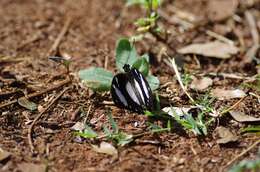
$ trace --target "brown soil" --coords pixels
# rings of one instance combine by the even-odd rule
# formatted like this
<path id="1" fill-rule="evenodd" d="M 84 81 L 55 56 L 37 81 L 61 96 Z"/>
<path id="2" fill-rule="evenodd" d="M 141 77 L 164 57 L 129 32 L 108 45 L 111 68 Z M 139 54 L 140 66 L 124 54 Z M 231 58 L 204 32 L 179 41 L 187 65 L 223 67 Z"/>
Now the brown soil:
<path id="1" fill-rule="evenodd" d="M 63 27 L 69 16 L 72 20 L 67 32 L 62 38 L 59 48 L 59 52 L 71 56 L 73 60 L 71 67 L 73 82 L 31 99 L 39 105 L 38 110 L 34 112 L 29 111 L 17 104 L 1 108 L 0 123 L 0 148 L 11 153 L 10 158 L 4 161 L 0 161 L 0 171 L 17 171 L 20 164 L 25 162 L 47 164 L 49 171 L 165 171 L 222 171 L 226 164 L 260 138 L 254 134 L 242 134 L 238 131 L 246 125 L 234 121 L 228 114 L 214 126 L 207 137 L 199 138 L 190 133 L 182 134 L 173 130 L 171 133 L 165 133 L 145 135 L 126 147 L 118 148 L 119 154 L 118 158 L 112 156 L 94 152 L 91 147 L 91 141 L 77 142 L 70 127 L 78 121 L 82 120 L 79 115 L 74 116 L 78 108 L 82 106 L 86 113 L 90 109 L 88 121 L 100 120 L 92 126 L 98 131 L 102 130 L 101 125 L 108 122 L 105 113 L 105 105 L 98 102 L 111 101 L 110 94 L 98 95 L 81 86 L 77 77 L 77 71 L 92 66 L 104 67 L 105 59 L 108 59 L 108 70 L 116 71 L 115 67 L 114 52 L 116 40 L 123 36 L 132 36 L 135 32 L 135 28 L 132 23 L 135 19 L 144 14 L 143 10 L 136 7 L 126 8 L 122 0 L 80 0 L 76 1 L 66 0 L 47 1 L 41 0 L 18 0 L 14 1 L 6 0 L 0 0 L 0 7 L 0 97 L 0 105 L 25 95 L 51 87 L 66 78 L 64 67 L 48 60 L 47 54 Z M 256 62 L 244 63 L 244 55 L 253 42 L 249 27 L 244 15 L 244 11 L 250 11 L 255 18 L 258 29 L 260 31 L 260 1 L 240 1 L 235 17 L 229 17 L 220 21 L 208 17 L 207 0 L 170 0 L 164 2 L 162 9 L 165 13 L 172 14 L 172 6 L 194 14 L 200 19 L 199 25 L 193 29 L 180 33 L 178 25 L 171 24 L 166 20 L 162 20 L 161 24 L 171 32 L 168 43 L 172 47 L 178 48 L 193 42 L 203 42 L 213 39 L 205 34 L 206 29 L 222 34 L 233 40 L 237 46 L 241 44 L 238 35 L 242 36 L 244 43 L 243 48 L 239 54 L 227 60 L 218 60 L 199 56 L 200 69 L 192 57 L 186 57 L 185 62 L 185 69 L 192 73 L 198 73 L 219 72 L 241 74 L 248 76 L 256 75 Z M 147 117 L 112 107 L 112 113 L 118 123 L 120 128 L 127 133 L 135 133 L 146 130 Z M 30 123 L 51 100 L 63 90 L 66 86 L 70 87 L 41 118 L 35 126 L 33 134 L 33 142 L 37 153 L 32 154 L 28 143 L 27 134 Z M 217 125 L 223 125 L 239 135 L 238 142 L 226 145 L 217 144 L 214 130 Z M 236 108 L 256 117 L 260 117 L 259 101 L 253 96 L 247 96 Z M 152 72 L 160 78 L 162 84 L 171 81 L 174 73 L 170 67 L 162 61 L 152 67 Z M 157 42 L 153 39 L 148 38 L 137 45 L 139 53 L 149 51 L 157 58 L 160 48 L 163 44 Z M 215 77 L 213 87 L 230 88 L 239 88 L 243 80 Z M 175 81 L 168 87 L 180 90 L 173 93 L 172 97 L 180 97 L 175 103 L 176 107 L 189 104 L 187 99 Z M 227 101 L 216 101 L 214 106 L 221 109 L 229 107 L 239 100 L 235 99 Z M 254 158 L 258 150 L 257 146 L 238 160 Z M 165 89 L 161 89 L 158 93 L 169 94 Z M 175 55 L 175 49 L 171 49 L 171 55 Z M 196 92 L 191 93 L 196 96 Z"/>

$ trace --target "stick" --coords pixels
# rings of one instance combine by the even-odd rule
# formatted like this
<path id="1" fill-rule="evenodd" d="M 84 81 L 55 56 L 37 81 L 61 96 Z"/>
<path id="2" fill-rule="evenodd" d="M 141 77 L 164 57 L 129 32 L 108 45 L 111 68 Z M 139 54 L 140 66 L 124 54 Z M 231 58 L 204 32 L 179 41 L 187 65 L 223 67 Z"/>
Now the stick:
<path id="1" fill-rule="evenodd" d="M 230 161 L 224 166 L 224 170 L 226 168 L 238 159 L 240 158 L 251 150 L 260 143 L 260 140 L 259 140 L 254 143 L 249 147 L 234 158 Z"/>
<path id="2" fill-rule="evenodd" d="M 234 45 L 234 42 L 231 40 L 221 35 L 216 33 L 209 30 L 207 30 L 206 33 L 208 35 L 219 40 L 220 41 L 221 41 L 230 45 Z"/>
<path id="3" fill-rule="evenodd" d="M 220 115 L 220 116 L 228 112 L 236 107 L 243 101 L 245 97 L 242 97 L 241 99 L 237 101 L 237 102 L 227 109 L 221 112 Z"/>
<path id="4" fill-rule="evenodd" d="M 21 50 L 22 49 L 29 44 L 34 42 L 40 40 L 42 36 L 42 33 L 40 32 L 35 33 L 37 34 L 31 35 L 33 36 L 23 42 L 22 44 L 17 47 L 17 50 Z"/>
<path id="5" fill-rule="evenodd" d="M 57 50 L 58 47 L 62 39 L 67 32 L 69 27 L 71 23 L 71 17 L 69 17 L 66 21 L 60 33 L 54 42 L 52 46 L 47 53 L 46 57 L 47 55 L 47 57 L 50 56 L 51 53 Z"/>
<path id="6" fill-rule="evenodd" d="M 185 88 L 182 82 L 179 71 L 178 70 L 177 66 L 175 62 L 175 59 L 173 58 L 168 60 L 172 61 L 171 62 L 172 66 L 174 70 L 178 81 L 181 87 L 184 92 L 193 103 L 195 103 L 194 99 L 192 98 Z M 170 56 L 166 54 L 169 58 Z"/>
<path id="7" fill-rule="evenodd" d="M 70 87 L 66 87 L 63 91 L 62 90 L 58 96 L 57 94 L 57 97 L 52 100 L 50 104 L 48 104 L 48 105 L 42 112 L 38 114 L 31 124 L 28 129 L 28 135 L 27 135 L 30 148 L 32 153 L 34 152 L 34 147 L 32 138 L 32 134 L 33 128 L 36 123 L 47 110 L 62 96 L 69 88 Z"/>
<path id="8" fill-rule="evenodd" d="M 28 99 L 36 97 L 51 91 L 63 86 L 64 85 L 68 84 L 68 83 L 72 81 L 69 79 L 65 79 L 67 80 L 62 81 L 56 85 L 51 86 L 51 87 L 39 92 L 34 93 L 30 94 L 25 97 L 25 96 L 23 97 L 19 97 L 22 98 L 26 98 Z M 18 102 L 18 99 L 14 100 L 13 100 L 4 104 L 0 105 L 0 109 L 5 107 L 8 106 L 9 106 Z"/>
<path id="9" fill-rule="evenodd" d="M 245 59 L 246 57 L 245 62 L 251 62 L 252 60 L 255 56 L 260 46 L 259 45 L 259 32 L 258 34 L 256 23 L 254 18 L 252 14 L 248 11 L 246 11 L 245 14 L 246 19 L 248 22 L 250 29 L 253 41 L 253 43 L 252 47 L 246 52 Z"/>

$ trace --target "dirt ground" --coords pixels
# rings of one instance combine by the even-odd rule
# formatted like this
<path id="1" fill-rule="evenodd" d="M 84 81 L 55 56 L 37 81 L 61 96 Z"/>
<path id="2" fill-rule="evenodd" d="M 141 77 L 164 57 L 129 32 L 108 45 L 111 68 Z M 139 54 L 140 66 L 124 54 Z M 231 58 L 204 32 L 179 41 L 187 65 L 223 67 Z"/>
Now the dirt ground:
<path id="1" fill-rule="evenodd" d="M 136 32 L 133 23 L 137 17 L 144 15 L 144 11 L 137 7 L 125 7 L 124 0 L 52 0 L 0 0 L 0 106 L 22 96 L 48 89 L 67 79 L 64 67 L 48 59 L 48 55 L 53 55 L 56 51 L 49 51 L 70 17 L 71 22 L 62 38 L 58 47 L 60 54 L 72 56 L 71 73 L 73 81 L 29 99 L 38 104 L 38 110 L 32 112 L 14 103 L 0 109 L 0 148 L 11 154 L 8 158 L 0 161 L 0 171 L 26 171 L 23 163 L 46 164 L 49 172 L 70 171 L 185 171 L 194 171 L 205 172 L 226 171 L 227 164 L 259 139 L 259 134 L 241 134 L 239 130 L 248 124 L 235 122 L 228 114 L 211 127 L 207 137 L 201 138 L 189 132 L 183 133 L 174 131 L 165 133 L 149 134 L 139 138 L 127 146 L 118 148 L 119 156 L 115 157 L 93 151 L 89 140 L 77 141 L 70 128 L 78 121 L 83 121 L 78 112 L 81 106 L 88 115 L 87 121 L 92 122 L 95 131 L 101 131 L 103 123 L 109 123 L 105 114 L 105 105 L 102 101 L 112 101 L 108 93 L 101 95 L 94 93 L 81 85 L 77 75 L 79 70 L 93 66 L 105 67 L 109 70 L 116 72 L 115 63 L 115 49 L 116 41 L 121 37 L 131 36 Z M 192 56 L 185 56 L 184 65 L 187 71 L 198 74 L 212 73 L 231 73 L 250 77 L 257 74 L 256 62 L 248 62 L 245 57 L 246 52 L 252 45 L 254 40 L 251 35 L 251 29 L 245 17 L 245 12 L 250 12 L 256 20 L 256 28 L 260 32 L 260 0 L 239 0 L 233 16 L 222 17 L 224 14 L 210 11 L 209 0 L 165 0 L 161 8 L 164 13 L 170 16 L 174 14 L 175 8 L 188 12 L 196 16 L 195 27 L 191 29 L 183 30 L 179 23 L 162 18 L 159 24 L 169 31 L 169 38 L 167 43 L 170 48 L 169 53 L 175 57 L 177 49 L 191 43 L 213 40 L 205 31 L 210 30 L 233 40 L 240 49 L 238 54 L 229 59 L 223 60 L 198 56 L 199 66 Z M 162 85 L 172 80 L 170 87 L 174 90 L 171 96 L 177 98 L 174 102 L 174 106 L 183 106 L 188 104 L 188 100 L 173 78 L 174 72 L 163 60 L 158 62 L 160 47 L 165 46 L 154 38 L 148 38 L 146 40 L 136 44 L 139 53 L 148 52 L 158 61 L 151 69 L 153 74 L 159 77 Z M 112 113 L 121 130 L 127 133 L 136 133 L 147 130 L 146 121 L 148 120 L 146 116 L 123 110 L 112 106 Z M 259 101 L 255 96 L 249 95 L 235 108 L 255 117 L 260 117 Z M 30 124 L 48 103 L 66 87 L 70 87 L 41 117 L 35 125 L 32 135 L 35 153 L 31 153 L 30 145 L 27 137 Z M 228 128 L 239 137 L 238 142 L 221 145 L 216 142 L 215 128 L 220 125 Z M 244 80 L 211 76 L 214 81 L 213 88 L 239 88 Z M 216 109 L 223 109 L 231 106 L 239 100 L 234 99 L 226 101 L 216 101 L 214 105 Z M 247 158 L 251 159 L 255 158 L 259 147 L 255 147 L 234 162 Z M 165 88 L 161 88 L 158 92 L 164 95 L 170 94 Z M 252 91 L 259 96 L 259 92 L 245 88 L 246 92 Z M 255 55 L 260 59 L 260 51 L 258 50 Z M 225 14 L 226 7 L 219 7 Z M 191 91 L 193 97 L 199 94 Z"/>

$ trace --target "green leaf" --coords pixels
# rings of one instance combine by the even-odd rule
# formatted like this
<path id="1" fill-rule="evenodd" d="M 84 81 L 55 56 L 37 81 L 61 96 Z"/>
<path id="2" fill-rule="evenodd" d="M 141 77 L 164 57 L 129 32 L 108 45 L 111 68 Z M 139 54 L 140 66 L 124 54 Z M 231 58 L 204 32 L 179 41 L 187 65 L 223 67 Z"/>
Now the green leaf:
<path id="1" fill-rule="evenodd" d="M 152 0 L 152 8 L 155 10 L 160 6 L 161 2 L 161 0 Z"/>
<path id="2" fill-rule="evenodd" d="M 132 66 L 133 67 L 137 69 L 145 76 L 147 76 L 149 72 L 149 64 L 147 60 L 145 59 L 147 58 L 138 58 L 140 59 L 136 60 Z"/>
<path id="3" fill-rule="evenodd" d="M 127 6 L 134 5 L 145 5 L 146 4 L 146 0 L 126 0 L 126 4 Z"/>
<path id="4" fill-rule="evenodd" d="M 117 141 L 117 145 L 122 146 L 124 146 L 129 143 L 133 141 L 133 136 L 125 133 L 124 132 L 120 132 L 116 137 L 115 135 L 115 140 Z"/>
<path id="5" fill-rule="evenodd" d="M 158 87 L 159 89 L 160 82 L 158 78 L 152 75 L 148 75 L 146 78 L 146 79 L 148 82 L 150 86 L 153 91 L 157 89 Z"/>
<path id="6" fill-rule="evenodd" d="M 112 133 L 108 128 L 106 125 L 102 126 L 104 134 L 105 132 L 106 137 L 111 137 Z"/>
<path id="7" fill-rule="evenodd" d="M 124 71 L 123 68 L 124 65 L 127 64 L 131 65 L 131 67 L 136 60 L 137 60 L 138 56 L 138 55 L 134 46 L 132 45 L 128 39 L 124 38 L 122 38 L 117 42 L 116 51 L 116 64 L 117 68 L 121 71 Z"/>
<path id="8" fill-rule="evenodd" d="M 150 59 L 148 54 L 144 54 L 140 57 L 143 58 L 145 58 L 149 64 L 150 60 Z"/>
<path id="9" fill-rule="evenodd" d="M 74 133 L 78 136 L 80 136 L 84 138 L 95 138 L 99 135 L 94 131 L 93 132 L 92 128 L 87 125 L 86 124 L 84 131 L 85 132 L 76 132 Z"/>
<path id="10" fill-rule="evenodd" d="M 91 67 L 91 68 L 79 71 L 79 76 L 83 83 L 88 87 L 95 91 L 108 91 L 110 90 L 113 77 L 113 73 L 102 68 Z"/>
<path id="11" fill-rule="evenodd" d="M 112 116 L 111 112 L 108 112 L 109 121 L 113 130 L 113 133 L 118 133 L 119 129 L 118 126 Z"/>
<path id="12" fill-rule="evenodd" d="M 241 130 L 243 131 L 241 131 L 242 133 L 249 132 L 256 133 L 260 133 L 260 125 L 252 125 L 254 126 L 249 126 Z"/>
<path id="13" fill-rule="evenodd" d="M 37 109 L 37 104 L 36 104 L 33 102 L 28 100 L 27 98 L 23 97 L 18 99 L 18 104 L 22 106 L 23 107 L 24 107 L 29 110 L 33 111 Z"/>

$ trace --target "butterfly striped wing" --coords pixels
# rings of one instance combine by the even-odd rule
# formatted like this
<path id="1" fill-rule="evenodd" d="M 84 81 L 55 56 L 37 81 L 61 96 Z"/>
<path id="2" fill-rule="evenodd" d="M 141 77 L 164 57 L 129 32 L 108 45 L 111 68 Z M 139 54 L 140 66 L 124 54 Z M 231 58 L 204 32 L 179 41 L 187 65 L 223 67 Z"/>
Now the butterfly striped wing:
<path id="1" fill-rule="evenodd" d="M 121 73 L 114 76 L 112 83 L 111 92 L 113 100 L 117 106 L 128 109 L 135 112 L 143 113 L 144 110 L 151 110 L 153 107 L 153 99 L 152 92 L 150 88 L 148 83 L 142 74 L 136 69 L 132 69 L 126 73 Z"/>

